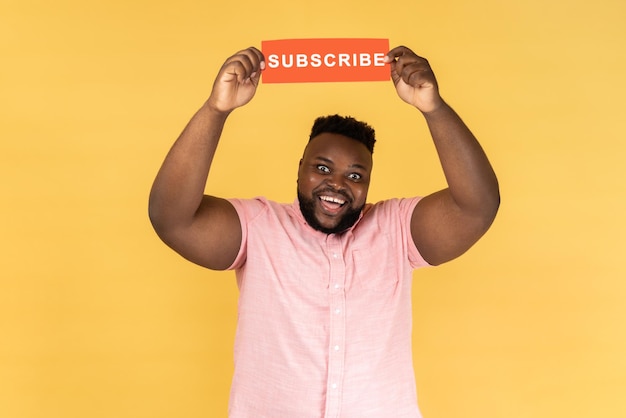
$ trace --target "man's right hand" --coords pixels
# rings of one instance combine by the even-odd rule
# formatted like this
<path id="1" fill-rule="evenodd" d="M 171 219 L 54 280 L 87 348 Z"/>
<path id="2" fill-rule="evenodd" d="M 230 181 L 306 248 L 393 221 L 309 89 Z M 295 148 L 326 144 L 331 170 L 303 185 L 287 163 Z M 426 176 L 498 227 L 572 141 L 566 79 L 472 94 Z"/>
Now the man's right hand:
<path id="1" fill-rule="evenodd" d="M 261 77 L 261 73 L 265 68 L 265 59 L 261 51 L 254 47 L 250 47 L 246 49 L 238 52 L 226 60 L 222 66 L 214 83 L 212 92 L 207 102 L 208 106 L 215 111 L 222 113 L 230 113 L 236 108 L 247 104 L 254 96 Z"/>

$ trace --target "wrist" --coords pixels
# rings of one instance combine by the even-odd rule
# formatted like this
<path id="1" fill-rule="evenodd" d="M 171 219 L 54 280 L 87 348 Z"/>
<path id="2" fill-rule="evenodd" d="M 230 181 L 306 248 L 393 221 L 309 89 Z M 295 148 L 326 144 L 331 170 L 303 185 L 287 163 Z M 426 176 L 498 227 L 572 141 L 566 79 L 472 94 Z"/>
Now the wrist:
<path id="1" fill-rule="evenodd" d="M 214 119 L 221 119 L 225 120 L 229 116 L 233 109 L 225 110 L 223 109 L 216 103 L 209 98 L 202 106 L 202 110 L 207 113 L 207 115 Z"/>
<path id="2" fill-rule="evenodd" d="M 433 102 L 426 106 L 416 107 L 426 117 L 435 117 L 442 114 L 447 113 L 451 109 L 449 105 L 441 98 L 434 102 Z"/>

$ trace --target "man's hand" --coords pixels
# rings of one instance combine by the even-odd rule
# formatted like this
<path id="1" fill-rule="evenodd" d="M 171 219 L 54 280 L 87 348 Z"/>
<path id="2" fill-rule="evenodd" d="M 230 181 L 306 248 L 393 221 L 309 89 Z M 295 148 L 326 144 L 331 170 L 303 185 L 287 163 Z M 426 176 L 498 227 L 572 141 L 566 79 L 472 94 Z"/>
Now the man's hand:
<path id="1" fill-rule="evenodd" d="M 265 60 L 263 54 L 256 47 L 250 47 L 239 52 L 227 59 L 221 68 L 213 86 L 213 89 L 207 103 L 210 108 L 221 113 L 229 113 L 236 108 L 245 105 L 254 97 L 261 75 L 261 71 L 265 69 Z"/>
<path id="2" fill-rule="evenodd" d="M 434 111 L 442 105 L 443 101 L 439 94 L 437 82 L 434 74 L 428 62 L 425 58 L 420 57 L 407 47 L 399 46 L 386 53 L 385 62 L 390 63 L 391 77 L 400 98 L 407 103 L 414 106 L 424 113 L 428 113 Z"/>

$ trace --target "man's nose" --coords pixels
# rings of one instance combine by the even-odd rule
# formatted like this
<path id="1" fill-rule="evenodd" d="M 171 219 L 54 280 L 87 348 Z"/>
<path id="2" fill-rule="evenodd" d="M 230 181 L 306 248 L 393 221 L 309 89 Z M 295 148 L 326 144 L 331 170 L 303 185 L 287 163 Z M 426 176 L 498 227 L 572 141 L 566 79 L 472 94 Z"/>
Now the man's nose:
<path id="1" fill-rule="evenodd" d="M 345 184 L 345 178 L 343 175 L 339 174 L 333 174 L 327 178 L 327 183 L 331 186 L 336 190 L 341 190 L 345 189 L 346 185 Z"/>

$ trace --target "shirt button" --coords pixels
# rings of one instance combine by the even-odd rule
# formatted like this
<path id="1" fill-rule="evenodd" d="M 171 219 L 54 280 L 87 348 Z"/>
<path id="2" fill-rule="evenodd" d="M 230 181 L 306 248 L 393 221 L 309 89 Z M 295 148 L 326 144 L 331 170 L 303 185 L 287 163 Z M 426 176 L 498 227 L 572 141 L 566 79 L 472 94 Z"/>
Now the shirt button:
<path id="1" fill-rule="evenodd" d="M 341 310 L 340 309 L 336 309 L 335 312 L 335 314 L 340 314 L 341 312 Z"/>
<path id="2" fill-rule="evenodd" d="M 331 385 L 332 389 L 336 389 L 337 388 L 337 384 L 335 383 L 334 383 Z"/>
<path id="3" fill-rule="evenodd" d="M 339 289 L 340 287 L 340 285 L 339 284 L 335 284 L 334 287 L 335 289 Z"/>
<path id="4" fill-rule="evenodd" d="M 338 259 L 338 254 L 336 253 L 332 253 L 332 257 L 336 259 L 337 257 Z"/>
<path id="5" fill-rule="evenodd" d="M 334 348 L 335 351 L 339 351 L 340 348 L 339 345 L 335 345 Z"/>

